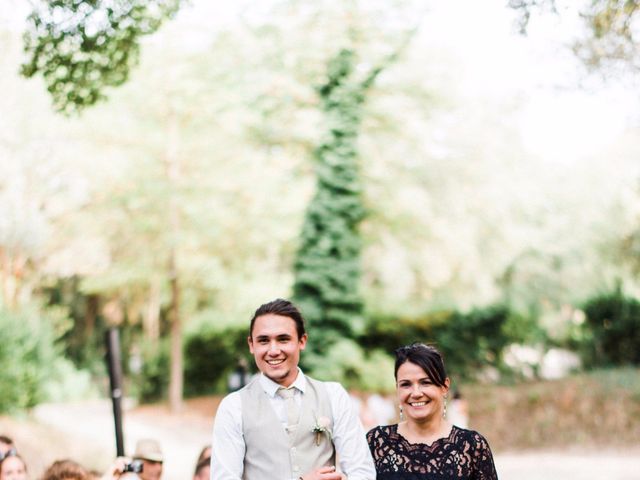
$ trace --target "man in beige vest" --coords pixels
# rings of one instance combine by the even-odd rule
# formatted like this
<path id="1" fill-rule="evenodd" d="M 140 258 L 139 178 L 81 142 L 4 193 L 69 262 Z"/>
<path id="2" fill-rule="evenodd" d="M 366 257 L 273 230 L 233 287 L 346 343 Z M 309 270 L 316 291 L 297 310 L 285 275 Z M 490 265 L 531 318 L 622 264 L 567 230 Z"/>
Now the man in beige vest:
<path id="1" fill-rule="evenodd" d="M 338 383 L 318 381 L 304 375 L 298 366 L 300 353 L 305 348 L 307 340 L 303 319 L 297 308 L 287 300 L 278 299 L 258 307 L 251 321 L 248 340 L 250 350 L 261 373 L 244 388 L 225 397 L 218 408 L 214 423 L 211 480 L 373 480 L 376 476 L 363 428 L 348 393 Z"/>

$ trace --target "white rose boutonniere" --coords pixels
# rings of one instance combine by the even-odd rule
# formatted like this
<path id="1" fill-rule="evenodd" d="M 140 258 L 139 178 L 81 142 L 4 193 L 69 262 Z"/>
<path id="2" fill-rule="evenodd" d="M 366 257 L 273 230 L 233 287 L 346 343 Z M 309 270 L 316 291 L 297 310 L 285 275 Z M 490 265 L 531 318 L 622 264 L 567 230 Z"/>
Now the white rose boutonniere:
<path id="1" fill-rule="evenodd" d="M 331 431 L 328 429 L 331 423 L 329 418 L 325 416 L 319 416 L 321 417 L 316 416 L 315 424 L 311 432 L 315 434 L 315 439 L 316 445 L 320 445 L 321 434 L 327 434 L 328 437 L 331 438 Z"/>

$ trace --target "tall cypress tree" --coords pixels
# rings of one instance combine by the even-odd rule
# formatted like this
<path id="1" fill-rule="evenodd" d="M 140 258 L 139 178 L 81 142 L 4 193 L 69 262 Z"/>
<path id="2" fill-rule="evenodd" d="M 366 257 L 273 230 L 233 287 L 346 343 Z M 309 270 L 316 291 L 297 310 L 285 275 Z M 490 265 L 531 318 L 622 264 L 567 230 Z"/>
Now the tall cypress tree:
<path id="1" fill-rule="evenodd" d="M 294 298 L 302 310 L 313 333 L 309 347 L 311 355 L 306 357 L 312 364 L 314 355 L 321 355 L 341 337 L 352 337 L 355 325 L 362 321 L 363 302 L 359 290 L 361 272 L 360 259 L 362 244 L 358 228 L 365 215 L 362 197 L 362 185 L 357 156 L 357 140 L 366 93 L 382 68 L 373 69 L 364 79 L 358 79 L 355 73 L 356 58 L 353 50 L 343 49 L 328 62 L 327 81 L 318 88 L 327 131 L 314 152 L 316 178 L 316 193 L 307 209 L 294 268 L 295 273 Z"/>

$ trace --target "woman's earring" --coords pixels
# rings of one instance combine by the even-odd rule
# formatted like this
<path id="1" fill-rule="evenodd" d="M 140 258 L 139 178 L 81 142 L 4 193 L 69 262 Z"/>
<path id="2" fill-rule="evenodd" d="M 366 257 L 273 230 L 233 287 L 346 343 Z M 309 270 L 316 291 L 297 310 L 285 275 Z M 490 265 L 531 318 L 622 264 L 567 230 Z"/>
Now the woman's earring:
<path id="1" fill-rule="evenodd" d="M 446 418 L 447 410 L 447 396 L 445 393 L 444 397 L 443 408 L 443 418 Z"/>
<path id="2" fill-rule="evenodd" d="M 404 418 L 403 409 L 401 405 L 399 408 L 399 415 L 400 421 L 404 421 Z"/>

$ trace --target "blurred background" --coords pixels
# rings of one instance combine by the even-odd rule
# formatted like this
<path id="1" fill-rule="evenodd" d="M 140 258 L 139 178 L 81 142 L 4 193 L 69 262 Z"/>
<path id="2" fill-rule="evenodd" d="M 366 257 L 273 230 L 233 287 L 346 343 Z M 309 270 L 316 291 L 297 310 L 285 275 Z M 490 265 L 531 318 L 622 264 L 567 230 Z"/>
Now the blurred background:
<path id="1" fill-rule="evenodd" d="M 632 1 L 495 0 L 446 2 L 398 0 L 275 0 L 224 2 L 206 0 L 2 0 L 0 8 L 0 330 L 0 433 L 16 437 L 35 478 L 54 457 L 73 457 L 96 469 L 105 468 L 115 454 L 104 343 L 106 329 L 118 327 L 121 342 L 127 451 L 140 436 L 160 437 L 165 447 L 168 480 L 190 476 L 200 448 L 207 442 L 219 398 L 256 370 L 246 347 L 247 324 L 257 306 L 276 297 L 293 298 L 306 316 L 311 339 L 301 366 L 315 377 L 340 381 L 352 394 L 367 427 L 395 420 L 392 350 L 413 340 L 436 344 L 444 354 L 453 387 L 467 403 L 469 425 L 488 437 L 502 478 L 639 478 L 640 456 L 640 122 L 638 37 L 640 3 Z"/>

